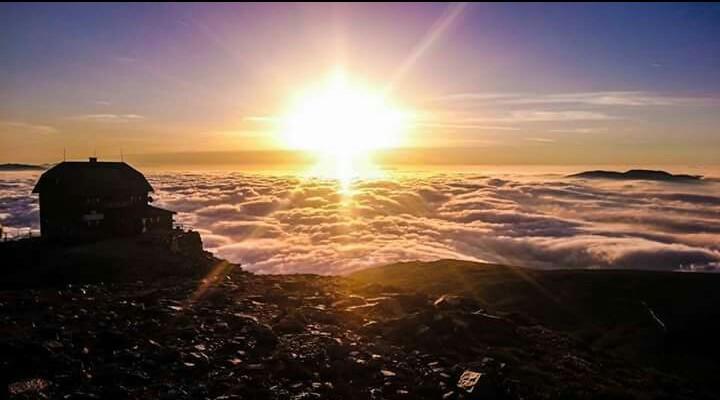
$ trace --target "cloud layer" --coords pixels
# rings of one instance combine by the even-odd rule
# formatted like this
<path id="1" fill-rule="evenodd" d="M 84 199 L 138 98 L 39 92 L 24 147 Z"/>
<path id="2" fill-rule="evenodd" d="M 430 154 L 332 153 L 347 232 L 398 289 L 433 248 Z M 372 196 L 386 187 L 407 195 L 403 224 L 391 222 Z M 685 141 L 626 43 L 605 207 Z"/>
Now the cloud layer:
<path id="1" fill-rule="evenodd" d="M 170 173 L 148 175 L 156 191 L 156 205 L 178 210 L 178 222 L 201 231 L 206 248 L 253 271 L 268 273 L 345 273 L 374 265 L 404 260 L 451 258 L 478 260 L 541 268 L 610 268 L 711 270 L 720 267 L 720 184 L 714 180 L 698 184 L 590 181 L 551 176 L 456 174 L 419 175 L 399 174 L 388 179 L 356 181 L 350 193 L 341 194 L 335 181 L 274 175 L 229 173 Z M 4 226 L 37 227 L 37 200 L 28 196 L 36 175 L 6 175 L 0 177 L 0 217 Z"/>

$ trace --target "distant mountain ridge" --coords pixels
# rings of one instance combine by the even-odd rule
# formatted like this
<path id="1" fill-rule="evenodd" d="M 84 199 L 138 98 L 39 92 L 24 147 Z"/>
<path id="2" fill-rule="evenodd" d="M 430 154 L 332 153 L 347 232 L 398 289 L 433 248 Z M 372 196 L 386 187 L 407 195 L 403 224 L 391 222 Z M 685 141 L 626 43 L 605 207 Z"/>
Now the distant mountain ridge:
<path id="1" fill-rule="evenodd" d="M 34 165 L 30 164 L 10 163 L 6 163 L 4 164 L 0 164 L 0 171 L 35 171 L 35 170 L 39 171 L 47 169 L 48 165 Z"/>
<path id="2" fill-rule="evenodd" d="M 633 169 L 624 172 L 600 170 L 585 171 L 567 176 L 573 178 L 604 179 L 627 180 L 641 180 L 664 181 L 698 181 L 702 179 L 702 175 L 672 174 L 668 172 L 660 170 Z"/>

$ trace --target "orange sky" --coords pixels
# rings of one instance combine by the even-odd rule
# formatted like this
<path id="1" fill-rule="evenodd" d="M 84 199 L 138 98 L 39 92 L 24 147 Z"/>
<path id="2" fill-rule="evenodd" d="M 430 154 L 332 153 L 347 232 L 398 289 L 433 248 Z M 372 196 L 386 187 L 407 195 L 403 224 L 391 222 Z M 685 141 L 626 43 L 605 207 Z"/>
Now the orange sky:
<path id="1" fill-rule="evenodd" d="M 56 5 L 32 6 L 11 3 L 0 8 L 0 162 L 59 162 L 64 150 L 70 158 L 81 159 L 96 153 L 103 159 L 119 159 L 121 151 L 130 160 L 148 164 L 175 163 L 288 163 L 307 156 L 286 153 L 294 147 L 285 139 L 279 121 L 288 116 L 297 93 L 319 85 L 340 69 L 363 90 L 384 94 L 389 102 L 412 114 L 401 140 L 391 141 L 396 150 L 383 149 L 375 158 L 386 163 L 479 164 L 720 164 L 720 84 L 716 13 L 694 14 L 680 5 L 650 5 L 633 10 L 608 5 L 534 6 L 471 4 L 336 4 L 327 8 L 309 4 L 259 5 Z M 315 141 L 362 144 L 367 139 L 355 128 L 369 119 L 347 114 L 347 128 Z"/>

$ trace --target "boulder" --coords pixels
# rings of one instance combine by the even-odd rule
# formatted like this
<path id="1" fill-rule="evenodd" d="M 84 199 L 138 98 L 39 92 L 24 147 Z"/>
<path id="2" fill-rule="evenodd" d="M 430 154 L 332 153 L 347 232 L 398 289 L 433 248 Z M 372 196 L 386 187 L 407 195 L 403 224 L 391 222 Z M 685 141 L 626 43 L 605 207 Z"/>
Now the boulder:
<path id="1" fill-rule="evenodd" d="M 462 391 L 469 395 L 470 399 L 495 399 L 499 398 L 500 392 L 495 384 L 489 375 L 485 373 L 473 370 L 465 370 L 461 375 L 457 383 L 457 387 Z"/>
<path id="2" fill-rule="evenodd" d="M 473 300 L 465 297 L 454 295 L 444 294 L 435 300 L 433 304 L 437 309 L 446 310 L 454 309 L 473 310 L 478 308 L 477 303 Z"/>

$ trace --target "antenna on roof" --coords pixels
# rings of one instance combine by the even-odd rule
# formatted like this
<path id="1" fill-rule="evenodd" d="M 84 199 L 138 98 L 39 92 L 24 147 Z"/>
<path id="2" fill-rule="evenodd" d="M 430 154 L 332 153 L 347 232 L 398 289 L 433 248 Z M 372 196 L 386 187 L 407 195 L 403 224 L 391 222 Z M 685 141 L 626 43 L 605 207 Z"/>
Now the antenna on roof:
<path id="1" fill-rule="evenodd" d="M 63 148 L 63 160 L 65 163 L 66 159 L 66 148 Z"/>
<path id="2" fill-rule="evenodd" d="M 120 150 L 121 162 L 124 162 L 124 156 L 122 148 Z"/>

